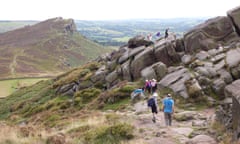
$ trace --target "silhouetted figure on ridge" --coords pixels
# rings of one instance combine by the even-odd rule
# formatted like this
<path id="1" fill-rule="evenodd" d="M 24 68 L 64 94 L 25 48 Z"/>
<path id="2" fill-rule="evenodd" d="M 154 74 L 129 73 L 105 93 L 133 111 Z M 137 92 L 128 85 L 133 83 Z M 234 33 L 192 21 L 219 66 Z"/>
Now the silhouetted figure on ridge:
<path id="1" fill-rule="evenodd" d="M 168 36 L 168 32 L 169 28 L 168 27 L 165 31 L 165 40 Z"/>

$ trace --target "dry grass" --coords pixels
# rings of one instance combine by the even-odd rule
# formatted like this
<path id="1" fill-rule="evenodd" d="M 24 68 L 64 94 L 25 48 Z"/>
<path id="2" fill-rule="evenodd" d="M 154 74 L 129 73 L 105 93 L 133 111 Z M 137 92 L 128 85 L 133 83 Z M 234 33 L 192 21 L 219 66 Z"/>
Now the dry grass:
<path id="1" fill-rule="evenodd" d="M 145 140 L 139 139 L 135 139 L 128 141 L 124 142 L 126 141 L 122 142 L 120 143 L 122 144 L 145 144 L 147 143 L 143 141 Z"/>
<path id="2" fill-rule="evenodd" d="M 14 127 L 6 125 L 1 125 L 0 134 L 0 144 L 31 144 L 35 143 L 40 144 L 44 144 L 44 138 L 43 138 L 45 134 L 43 133 L 40 134 L 42 135 L 32 135 L 26 136 L 23 131 L 20 130 L 20 127 Z"/>

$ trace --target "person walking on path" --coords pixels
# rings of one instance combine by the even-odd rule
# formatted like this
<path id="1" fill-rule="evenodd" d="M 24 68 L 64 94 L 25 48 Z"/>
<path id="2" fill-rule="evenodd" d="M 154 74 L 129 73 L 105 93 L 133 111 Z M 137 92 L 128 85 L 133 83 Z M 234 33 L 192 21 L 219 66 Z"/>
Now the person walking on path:
<path id="1" fill-rule="evenodd" d="M 147 90 L 150 95 L 151 92 L 151 81 L 149 80 L 145 80 L 144 91 L 146 92 Z"/>
<path id="2" fill-rule="evenodd" d="M 156 120 L 156 115 L 158 112 L 158 105 L 157 100 L 158 94 L 157 93 L 153 93 L 153 94 L 149 100 L 148 98 L 148 104 L 147 102 L 148 106 L 149 108 L 150 106 L 153 116 L 152 120 L 155 124 Z"/>
<path id="3" fill-rule="evenodd" d="M 171 94 L 167 94 L 167 95 L 163 100 L 163 102 L 162 109 L 164 113 L 164 117 L 166 125 L 167 126 L 171 126 L 172 124 L 172 118 L 174 111 L 174 101 L 171 96 Z"/>
<path id="4" fill-rule="evenodd" d="M 157 88 L 157 81 L 154 79 L 152 79 L 151 82 L 151 92 L 154 93 L 156 92 Z"/>
<path id="5" fill-rule="evenodd" d="M 165 40 L 168 36 L 168 32 L 169 28 L 168 27 L 165 31 Z"/>

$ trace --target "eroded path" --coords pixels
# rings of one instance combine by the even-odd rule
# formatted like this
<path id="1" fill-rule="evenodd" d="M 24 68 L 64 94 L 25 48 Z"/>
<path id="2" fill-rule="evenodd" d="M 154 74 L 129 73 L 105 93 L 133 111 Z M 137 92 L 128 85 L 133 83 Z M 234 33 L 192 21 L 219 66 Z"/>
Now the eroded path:
<path id="1" fill-rule="evenodd" d="M 11 77 L 16 77 L 16 73 L 17 61 L 17 57 L 23 54 L 24 53 L 24 49 L 21 50 L 17 53 L 15 54 L 12 61 L 9 66 L 11 75 L 13 76 Z"/>
<path id="2" fill-rule="evenodd" d="M 194 136 L 204 134 L 204 132 L 201 132 L 205 130 L 210 127 L 212 121 L 214 116 L 215 110 L 212 108 L 207 109 L 198 111 L 190 111 L 178 110 L 175 115 L 180 116 L 186 116 L 190 118 L 187 120 L 181 121 L 177 121 L 175 118 L 173 121 L 173 125 L 170 127 L 166 127 L 165 125 L 163 112 L 159 112 L 157 115 L 157 122 L 155 123 L 152 122 L 152 115 L 150 109 L 148 109 L 146 103 L 144 102 L 140 102 L 134 105 L 135 114 L 132 123 L 138 130 L 137 129 L 138 133 L 137 136 L 139 140 L 139 143 L 146 144 L 183 144 L 187 143 L 190 139 L 191 136 Z M 196 129 L 202 130 L 202 131 L 196 131 Z M 212 142 L 212 144 L 216 143 Z"/>

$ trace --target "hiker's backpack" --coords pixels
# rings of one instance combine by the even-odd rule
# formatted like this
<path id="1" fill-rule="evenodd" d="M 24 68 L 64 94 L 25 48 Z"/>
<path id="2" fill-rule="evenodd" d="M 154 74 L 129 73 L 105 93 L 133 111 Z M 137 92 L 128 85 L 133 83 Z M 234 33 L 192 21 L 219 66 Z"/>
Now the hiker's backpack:
<path id="1" fill-rule="evenodd" d="M 148 107 L 153 107 L 155 104 L 155 102 L 154 98 L 149 98 L 151 99 L 148 99 L 147 103 Z"/>

